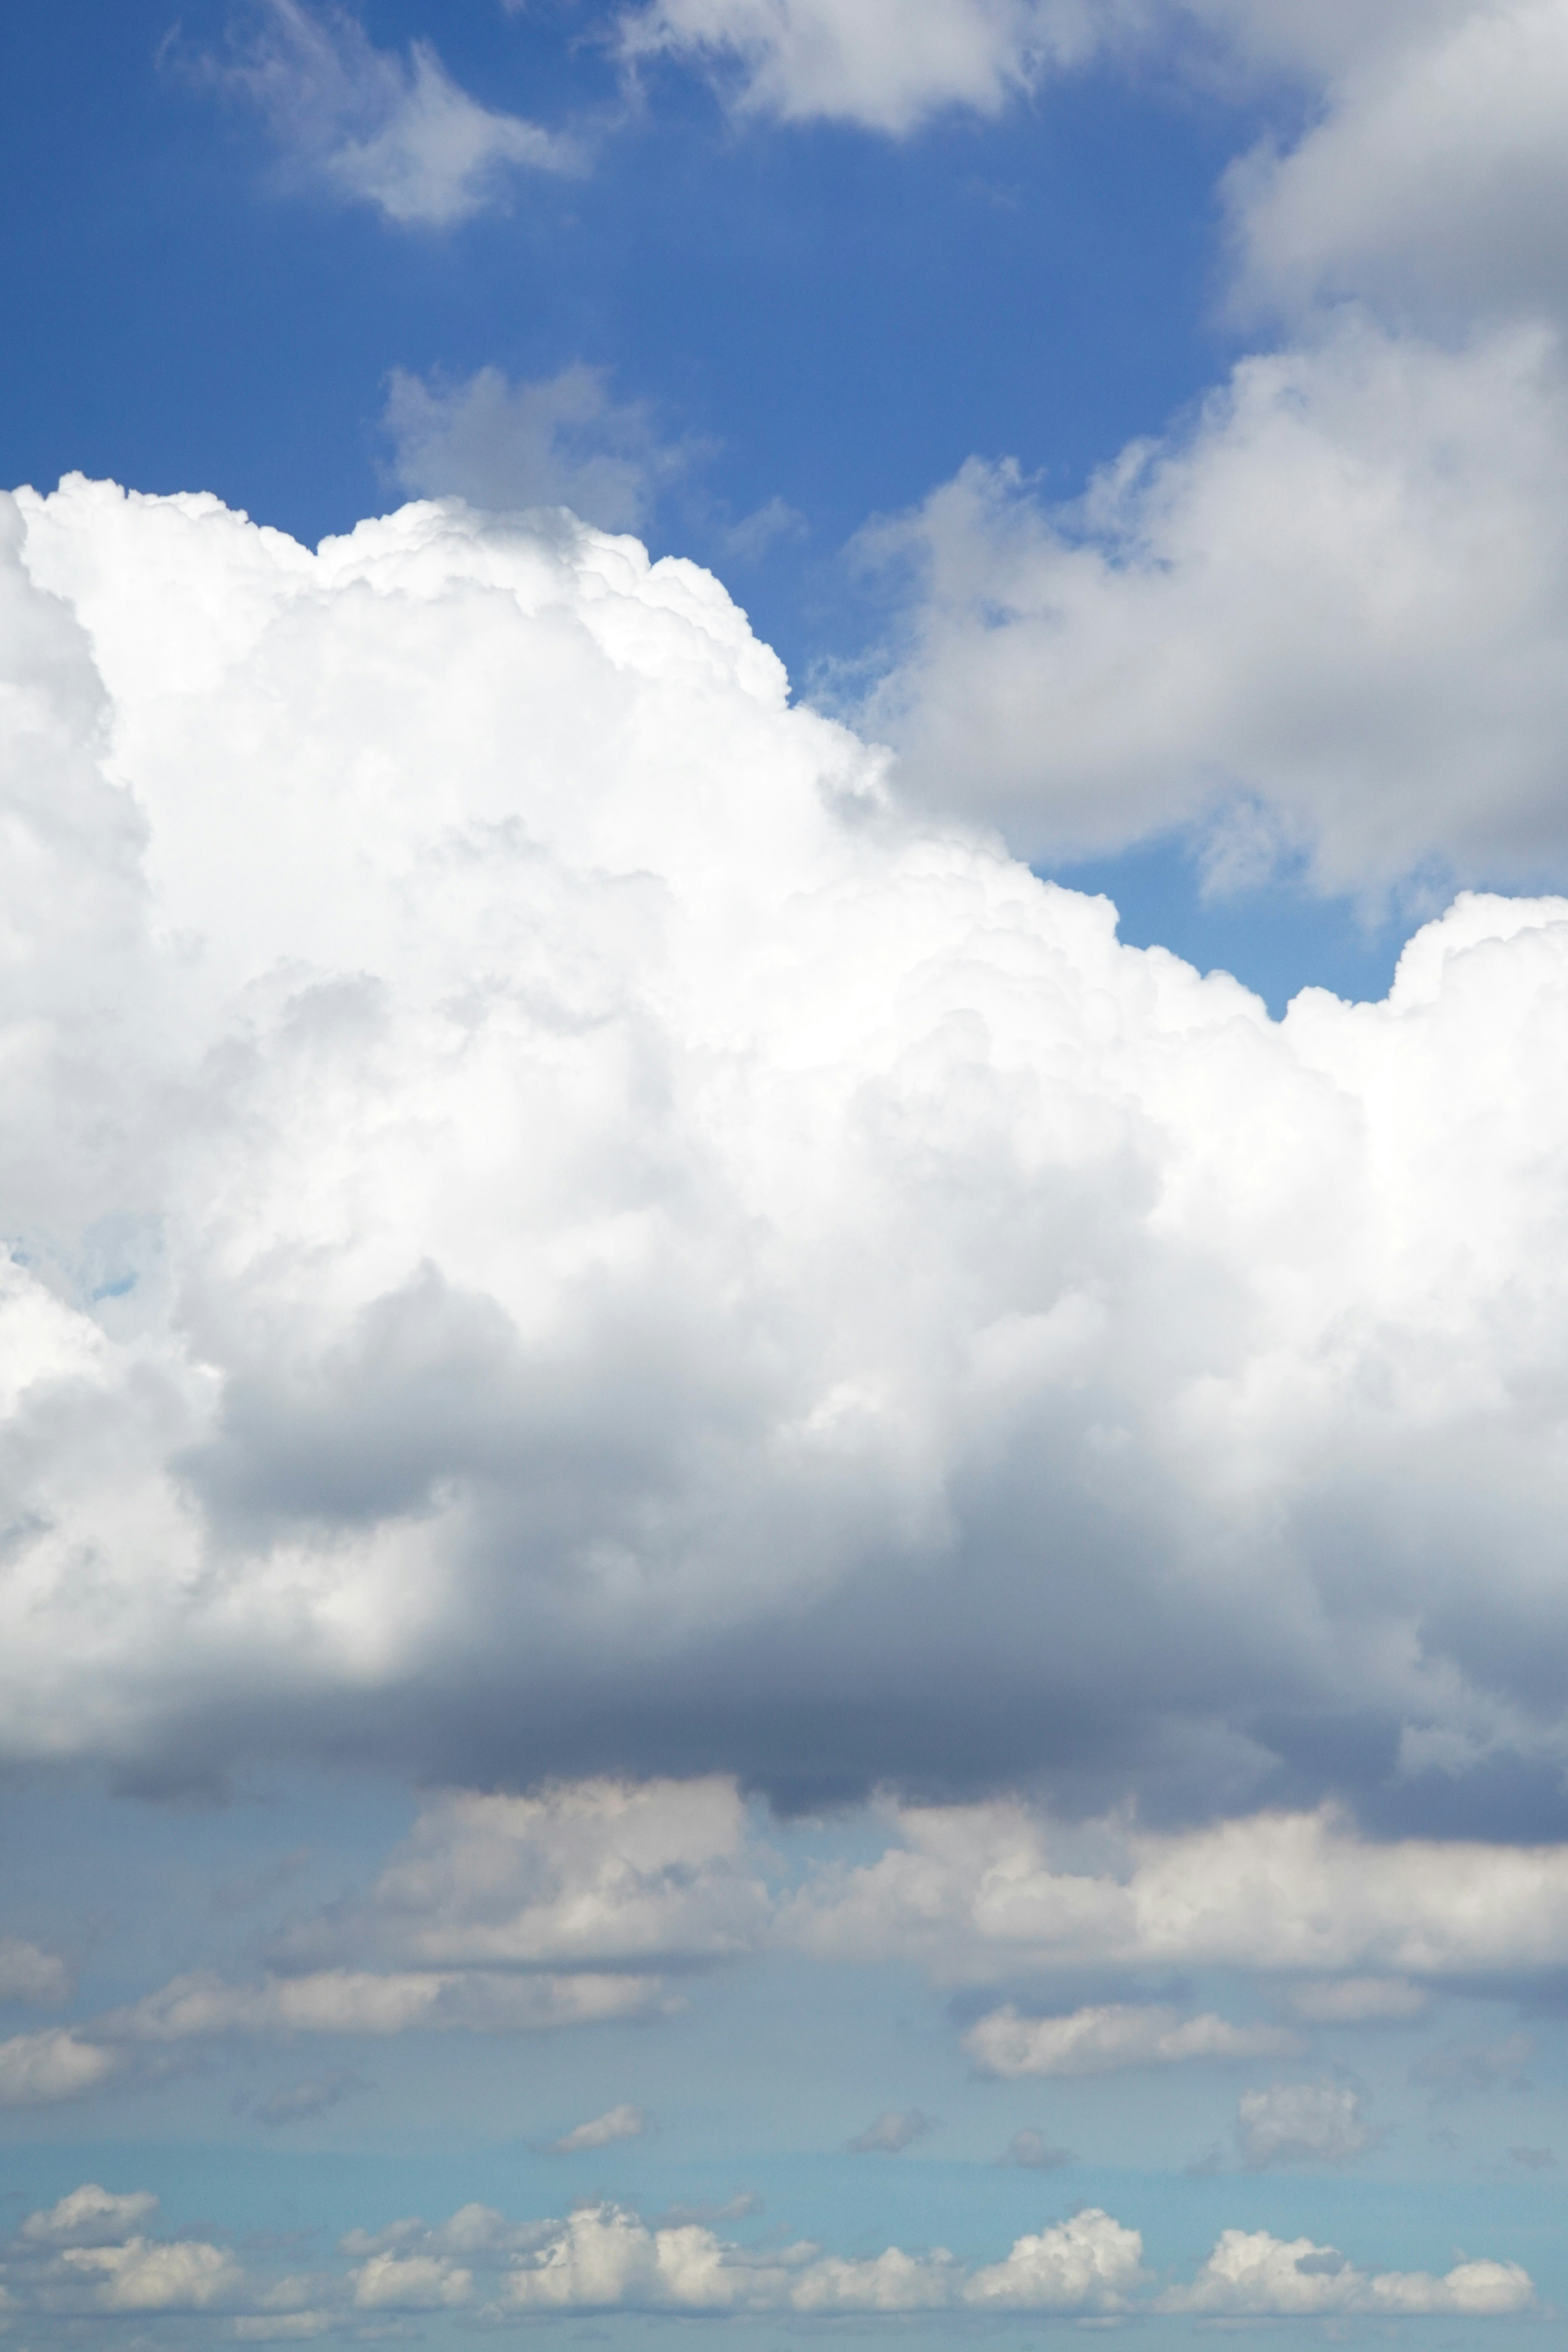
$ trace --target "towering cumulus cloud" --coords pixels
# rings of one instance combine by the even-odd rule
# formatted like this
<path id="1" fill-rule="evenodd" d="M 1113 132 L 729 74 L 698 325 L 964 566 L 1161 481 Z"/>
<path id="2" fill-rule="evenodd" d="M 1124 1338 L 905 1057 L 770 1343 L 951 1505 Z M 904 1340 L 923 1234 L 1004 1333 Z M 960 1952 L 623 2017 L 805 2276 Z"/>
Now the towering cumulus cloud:
<path id="1" fill-rule="evenodd" d="M 5 938 L 0 1673 L 9 1755 L 103 1757 L 134 1780 L 209 1774 L 268 1747 L 396 1755 L 456 1781 L 591 1771 L 730 1771 L 787 1796 L 854 1791 L 884 1776 L 939 1795 L 1029 1778 L 1069 1806 L 1123 1795 L 1186 1813 L 1348 1792 L 1373 1809 L 1421 1775 L 1484 1813 L 1487 1789 L 1557 1785 L 1562 1591 L 1546 1572 L 1565 1493 L 1568 902 L 1465 898 L 1411 941 L 1387 1003 L 1352 1006 L 1309 991 L 1278 1025 L 1236 982 L 1119 944 L 1110 905 L 1041 883 L 985 837 L 902 815 L 879 752 L 805 709 L 711 578 L 560 518 L 489 524 L 460 506 L 416 505 L 310 552 L 201 498 L 149 500 L 79 479 L 4 504 L 4 823 L 15 888 Z"/>

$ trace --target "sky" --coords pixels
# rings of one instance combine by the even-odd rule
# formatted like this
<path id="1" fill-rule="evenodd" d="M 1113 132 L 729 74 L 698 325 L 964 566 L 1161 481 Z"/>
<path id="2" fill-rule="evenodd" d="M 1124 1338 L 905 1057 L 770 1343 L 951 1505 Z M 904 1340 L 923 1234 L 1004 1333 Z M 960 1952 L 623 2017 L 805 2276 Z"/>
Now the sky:
<path id="1" fill-rule="evenodd" d="M 0 2343 L 171 2352 L 261 2343 L 1043 2347 L 1109 2329 L 1153 2344 L 1548 2344 L 1567 2305 L 1568 1093 L 1567 0 L 54 0 L 0 26 Z"/>

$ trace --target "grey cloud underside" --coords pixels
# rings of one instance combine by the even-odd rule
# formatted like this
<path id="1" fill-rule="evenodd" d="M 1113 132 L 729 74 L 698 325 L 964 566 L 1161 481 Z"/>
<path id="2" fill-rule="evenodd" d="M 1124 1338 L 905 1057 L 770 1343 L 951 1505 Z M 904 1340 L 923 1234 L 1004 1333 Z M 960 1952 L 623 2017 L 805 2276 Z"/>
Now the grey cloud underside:
<path id="1" fill-rule="evenodd" d="M 1568 906 L 1469 898 L 1415 940 L 1389 1004 L 1353 1008 L 1310 994 L 1279 1026 L 1237 984 L 1118 944 L 1110 907 L 1041 884 L 984 838 L 901 814 L 880 753 L 786 698 L 783 673 L 712 580 L 556 517 L 489 525 L 459 506 L 414 508 L 310 554 L 204 499 L 140 500 L 77 481 L 8 509 L 5 785 L 19 887 L 2 1032 L 15 1117 L 0 1160 L 5 1324 L 4 1665 L 12 1757 L 97 1756 L 144 1788 L 281 1753 L 374 1758 L 456 1784 L 722 1769 L 792 1805 L 850 1797 L 881 1781 L 943 1797 L 1027 1781 L 1081 1811 L 1137 1792 L 1151 1820 L 1349 1793 L 1371 1822 L 1544 1837 L 1561 1827 L 1563 1588 L 1547 1565 L 1564 1499 L 1561 1060 Z"/>

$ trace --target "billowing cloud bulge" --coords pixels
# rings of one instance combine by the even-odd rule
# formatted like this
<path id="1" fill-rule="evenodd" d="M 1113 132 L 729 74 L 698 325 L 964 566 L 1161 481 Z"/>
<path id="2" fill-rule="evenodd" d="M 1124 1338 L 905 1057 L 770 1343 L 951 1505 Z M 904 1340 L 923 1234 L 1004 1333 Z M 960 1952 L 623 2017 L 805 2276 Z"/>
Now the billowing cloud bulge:
<path id="1" fill-rule="evenodd" d="M 1411 941 L 1386 1003 L 1352 1006 L 1308 991 L 1278 1025 L 1238 983 L 1119 943 L 1110 905 L 1041 883 L 984 836 L 901 812 L 882 755 L 805 709 L 713 579 L 557 517 L 488 523 L 459 506 L 414 506 L 310 552 L 202 499 L 143 499 L 76 478 L 3 511 L 5 929 L 0 1680 L 11 1757 L 95 1756 L 156 1780 L 276 1751 L 389 1755 L 467 1783 L 555 1772 L 731 1770 L 793 1801 L 894 1780 L 938 1793 L 1026 1780 L 1076 1807 L 1134 1792 L 1166 1814 L 1348 1793 L 1391 1817 L 1414 1784 L 1468 1805 L 1531 1786 L 1531 1832 L 1556 1824 L 1565 1473 L 1568 902 L 1465 898 Z"/>

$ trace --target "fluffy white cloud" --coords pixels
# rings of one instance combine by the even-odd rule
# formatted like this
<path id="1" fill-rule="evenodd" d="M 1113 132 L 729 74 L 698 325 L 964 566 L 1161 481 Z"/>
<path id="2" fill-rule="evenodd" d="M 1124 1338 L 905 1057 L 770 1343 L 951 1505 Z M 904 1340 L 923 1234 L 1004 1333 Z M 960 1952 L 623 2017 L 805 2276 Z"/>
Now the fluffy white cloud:
<path id="1" fill-rule="evenodd" d="M 1342 2166 L 1355 2160 L 1373 2145 L 1373 2134 L 1363 2117 L 1360 2096 L 1351 2089 L 1330 2085 L 1289 2084 L 1244 2093 L 1237 2105 L 1237 2137 L 1242 2160 L 1250 2170 L 1289 2166 Z"/>
<path id="2" fill-rule="evenodd" d="M 1568 719 L 1568 391 L 1555 332 L 1524 323 L 1447 350 L 1347 311 L 1303 347 L 1244 360 L 1184 435 L 1129 447 L 1075 507 L 1048 510 L 1013 468 L 972 462 L 911 516 L 868 534 L 868 551 L 914 570 L 910 640 L 865 707 L 866 722 L 900 747 L 901 787 L 926 806 L 965 805 L 1031 855 L 1109 850 L 1184 825 L 1200 833 L 1215 879 L 1247 881 L 1298 857 L 1328 889 L 1375 892 L 1435 861 L 1465 875 L 1529 875 L 1565 857 L 1561 747 Z"/>
<path id="3" fill-rule="evenodd" d="M 771 1916 L 771 1899 L 747 1838 L 746 1809 L 731 1780 L 560 1784 L 529 1799 L 456 1790 L 428 1802 L 363 1899 L 341 1903 L 281 1937 L 276 1950 L 293 1966 L 372 1958 L 417 1968 L 586 1968 L 663 1959 L 710 1960 L 731 1957 L 755 1943 Z"/>
<path id="4" fill-rule="evenodd" d="M 1296 307 L 1327 296 L 1367 294 L 1458 315 L 1540 307 L 1561 316 L 1568 204 L 1568 167 L 1559 130 L 1568 95 L 1568 21 L 1558 0 L 1477 0 L 1418 12 L 1386 38 L 1337 58 L 1320 113 L 1299 143 L 1284 154 L 1268 146 L 1232 169 L 1227 185 L 1241 254 L 1243 291 L 1254 299 Z"/>
<path id="5" fill-rule="evenodd" d="M 1236 982 L 1119 945 L 1110 906 L 1041 883 L 985 840 L 894 814 L 878 754 L 806 709 L 714 581 L 559 519 L 534 529 L 419 506 L 310 552 L 197 497 L 150 501 L 79 482 L 5 506 L 3 780 L 16 874 L 0 1200 L 12 1248 L 0 1292 L 0 1462 L 15 1548 L 0 1601 L 0 1693 L 7 1752 L 196 1773 L 274 1745 L 393 1756 L 449 1783 L 727 1769 L 797 1795 L 922 1772 L 951 1788 L 1054 1773 L 1072 1807 L 1108 1803 L 1142 1780 L 1166 1803 L 1240 1809 L 1269 1789 L 1354 1785 L 1369 1754 L 1557 1771 L 1563 1735 L 1551 1660 L 1565 1602 L 1540 1573 L 1563 1506 L 1568 1106 L 1559 1087 L 1568 905 L 1468 898 L 1413 941 L 1386 1003 L 1355 1007 L 1308 992 L 1279 1024 Z M 652 1937 L 743 1945 L 756 1897 L 722 1855 L 642 1891 Z M 461 1964 L 567 1931 L 514 1889 L 493 1912 L 453 1884 Z M 1303 1928 L 1291 1966 L 1421 1968 L 1386 1919 L 1330 1952 Z M 1544 1918 L 1553 1864 L 1498 1862 L 1515 1917 Z M 506 1875 L 512 1817 L 479 1811 L 473 1854 Z M 589 1874 L 574 1966 L 614 1902 Z M 1457 1949 L 1486 1939 L 1438 1908 L 1412 1915 Z"/>
<path id="6" fill-rule="evenodd" d="M 733 92 L 741 108 L 796 121 L 820 117 L 850 121 L 886 131 L 905 132 L 931 112 L 954 104 L 993 114 L 1049 68 L 1078 64 L 1094 52 L 1102 36 L 1094 7 L 1081 0 L 653 0 L 623 20 L 623 52 L 633 60 L 663 51 L 708 60 L 734 72 Z"/>
<path id="7" fill-rule="evenodd" d="M 79 2037 L 74 2030 L 61 2028 L 14 2037 L 0 2043 L 0 2107 L 23 2107 L 78 2097 L 100 2087 L 115 2069 L 114 2054 Z"/>
<path id="8" fill-rule="evenodd" d="M 492 2209 L 468 2205 L 437 2228 L 409 2218 L 376 2233 L 353 2231 L 339 2245 L 340 2264 L 300 2276 L 245 2269 L 223 2249 L 197 2239 L 152 2240 L 142 2228 L 157 2202 L 144 2193 L 115 2195 L 89 2184 L 28 2221 L 0 2252 L 7 2282 L 7 2316 L 72 2327 L 100 2313 L 220 2311 L 240 2342 L 288 2342 L 363 2326 L 364 2317 L 465 2310 L 489 2325 L 522 2315 L 618 2309 L 721 2316 L 772 2314 L 821 2316 L 931 2312 L 1058 2313 L 1103 2317 L 1142 2311 L 1284 2315 L 1345 2313 L 1495 2315 L 1532 2307 L 1532 2282 L 1516 2263 L 1467 2261 L 1441 2279 L 1423 2273 L 1361 2273 L 1333 2249 L 1226 2231 L 1193 2283 L 1150 2296 L 1140 2233 L 1095 2208 L 1018 2239 L 1004 2260 L 968 2271 L 942 2248 L 912 2256 L 895 2247 L 864 2260 L 832 2256 L 815 2244 L 744 2246 L 695 2222 L 657 2227 L 616 2206 L 581 2207 L 567 2219 L 516 2223 Z"/>
<path id="9" fill-rule="evenodd" d="M 982 2071 L 1009 2079 L 1030 2075 L 1083 2077 L 1125 2070 L 1202 2061 L 1219 2062 L 1300 2053 L 1300 2036 L 1268 2025 L 1237 2026 L 1210 2013 L 1183 2019 L 1175 2010 L 1162 2006 L 1124 2004 L 1090 2007 L 1060 2016 L 1025 2017 L 1011 2003 L 981 2019 L 963 2037 L 963 2046 Z"/>
<path id="10" fill-rule="evenodd" d="M 1243 1816 L 1195 1832 L 1150 1833 L 1116 1818 L 1071 1831 L 1012 1801 L 973 1806 L 887 1809 L 898 1839 L 874 1863 L 823 1870 L 784 1909 L 780 1932 L 823 1957 L 918 1958 L 941 1982 L 982 1982 L 1048 1968 L 1226 1967 L 1278 1972 L 1381 1967 L 1430 1977 L 1549 1970 L 1568 1947 L 1568 1848 L 1363 1838 L 1335 1811 Z M 1157 2009 L 1110 2008 L 1031 2021 L 1004 2009 L 978 2028 L 986 2051 L 1086 2051 L 1221 2027 L 1221 2020 L 1178 2020 Z M 1426 2002 L 1420 1986 L 1350 1974 L 1288 1989 L 1294 2010 L 1308 2021 L 1330 2023 L 1415 2016 Z"/>
<path id="11" fill-rule="evenodd" d="M 246 97 L 261 110 L 285 153 L 300 167 L 345 198 L 370 203 L 398 225 L 448 226 L 504 199 L 510 176 L 519 169 L 567 172 L 581 168 L 581 152 L 574 141 L 512 116 L 487 109 L 454 83 L 430 43 L 415 41 L 405 58 L 374 47 L 355 16 L 329 0 L 318 9 L 295 0 L 255 0 L 256 31 L 237 58 L 225 61 L 205 58 L 191 69 L 203 83 Z"/>
<path id="12" fill-rule="evenodd" d="M 1284 2317 L 1344 2315 L 1489 2316 L 1526 2311 L 1535 2303 L 1531 2281 L 1519 2264 L 1485 2260 L 1462 2262 L 1442 2277 L 1424 2273 L 1363 2273 L 1334 2250 L 1304 2238 L 1284 2242 L 1265 2231 L 1226 2231 L 1191 2286 L 1168 2288 L 1159 2298 L 1159 2308 L 1168 2312 L 1226 2316 Z"/>
<path id="13" fill-rule="evenodd" d="M 20 2235 L 26 2243 L 64 2246 L 75 2243 L 99 2245 L 123 2243 L 157 2212 L 159 2200 L 150 2192 L 139 2191 L 122 2194 L 107 2191 L 97 2183 L 86 2183 L 61 2198 L 53 2208 L 33 2212 L 24 2222 Z"/>
<path id="14" fill-rule="evenodd" d="M 647 2119 L 641 2107 L 622 2104 L 595 2118 L 576 2126 L 550 2146 L 549 2153 L 563 2155 L 595 2150 L 642 2137 L 648 2128 Z"/>
<path id="15" fill-rule="evenodd" d="M 603 371 L 576 363 L 546 381 L 513 383 L 492 366 L 464 381 L 447 383 L 394 369 L 382 425 L 394 447 L 393 474 L 403 489 L 421 496 L 457 496 L 494 512 L 563 505 L 585 520 L 615 531 L 642 524 L 659 489 L 684 468 L 685 452 L 659 444 L 645 407 L 611 399 Z"/>
<path id="16" fill-rule="evenodd" d="M 633 2214 L 606 2207 L 581 2209 L 507 2279 L 507 2295 L 514 2308 L 551 2310 L 622 2307 L 711 2312 L 794 2312 L 816 2315 L 963 2308 L 1108 2311 L 1119 2309 L 1142 2279 L 1141 2236 L 1094 2208 L 1016 2243 L 1005 2261 L 968 2274 L 944 2252 L 912 2257 L 893 2247 L 875 2258 L 855 2261 L 824 2255 L 811 2245 L 754 2252 L 726 2243 L 700 2226 L 650 2230 Z"/>

